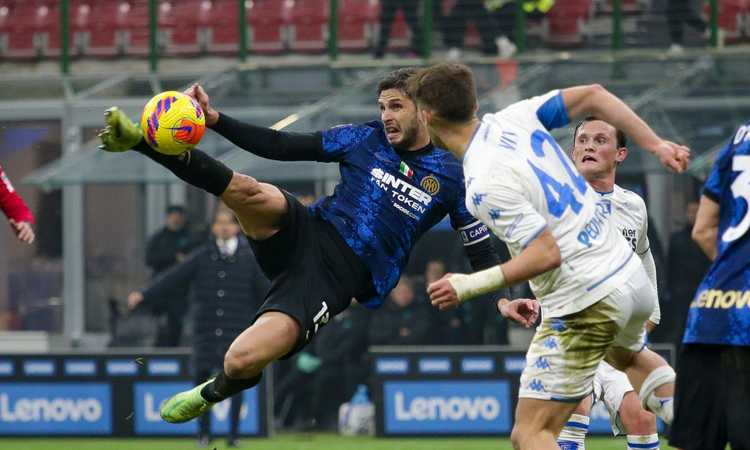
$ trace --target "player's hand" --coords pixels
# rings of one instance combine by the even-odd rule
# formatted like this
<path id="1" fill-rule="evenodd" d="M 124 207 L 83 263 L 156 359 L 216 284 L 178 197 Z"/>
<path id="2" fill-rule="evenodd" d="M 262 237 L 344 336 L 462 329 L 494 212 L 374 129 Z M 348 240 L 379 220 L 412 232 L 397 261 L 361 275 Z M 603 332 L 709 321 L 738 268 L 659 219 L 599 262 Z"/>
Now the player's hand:
<path id="1" fill-rule="evenodd" d="M 143 137 L 139 126 L 134 123 L 117 107 L 113 107 L 105 110 L 105 115 L 106 127 L 98 132 L 98 136 L 102 143 L 98 148 L 110 152 L 123 152 L 129 150 L 137 145 Z"/>
<path id="2" fill-rule="evenodd" d="M 35 238 L 35 234 L 32 227 L 30 223 L 25 221 L 16 221 L 12 219 L 9 219 L 9 222 L 19 240 L 25 243 L 29 244 L 33 243 Z"/>
<path id="3" fill-rule="evenodd" d="M 654 154 L 658 157 L 662 165 L 667 168 L 678 173 L 684 172 L 688 167 L 690 159 L 690 150 L 687 146 L 680 145 L 670 141 L 662 140 L 656 147 L 654 150 Z"/>
<path id="4" fill-rule="evenodd" d="M 205 123 L 207 127 L 211 127 L 216 124 L 219 118 L 219 112 L 212 108 L 209 101 L 209 97 L 203 88 L 198 84 L 194 84 L 183 92 L 197 101 L 201 107 L 205 115 Z"/>
<path id="5" fill-rule="evenodd" d="M 502 297 L 497 303 L 497 310 L 502 316 L 519 324 L 527 328 L 532 327 L 537 321 L 539 317 L 540 306 L 538 301 L 533 299 L 517 299 L 510 301 Z"/>
<path id="6" fill-rule="evenodd" d="M 457 294 L 455 290 L 448 280 L 451 277 L 455 275 L 459 276 L 463 274 L 457 274 L 447 273 L 440 279 L 430 284 L 427 289 L 432 305 L 436 307 L 441 311 L 457 307 L 460 303 Z"/>
<path id="7" fill-rule="evenodd" d="M 128 296 L 127 302 L 128 304 L 128 309 L 131 311 L 135 309 L 143 300 L 143 296 L 141 292 L 137 291 L 132 291 Z"/>

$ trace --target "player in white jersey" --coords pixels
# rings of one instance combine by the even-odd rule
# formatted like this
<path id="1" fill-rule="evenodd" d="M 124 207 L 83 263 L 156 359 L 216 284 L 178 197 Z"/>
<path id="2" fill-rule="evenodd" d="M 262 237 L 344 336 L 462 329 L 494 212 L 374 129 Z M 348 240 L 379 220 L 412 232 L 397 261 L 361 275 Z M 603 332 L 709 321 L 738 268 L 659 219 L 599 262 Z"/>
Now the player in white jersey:
<path id="1" fill-rule="evenodd" d="M 647 235 L 648 225 L 646 205 L 640 196 L 615 184 L 617 166 L 624 161 L 628 153 L 625 134 L 606 122 L 593 117 L 588 117 L 576 127 L 574 134 L 574 144 L 571 157 L 577 168 L 603 200 L 611 202 L 612 212 L 610 219 L 642 261 L 653 287 L 653 294 L 656 299 L 654 310 L 646 323 L 647 331 L 653 330 L 661 320 L 658 300 L 656 270 Z M 597 370 L 594 382 L 594 396 L 597 401 L 603 401 L 609 413 L 614 435 L 626 433 L 628 448 L 649 449 L 658 449 L 659 442 L 654 415 L 643 408 L 651 409 L 667 423 L 671 423 L 673 403 L 675 373 L 663 358 L 646 347 L 644 341 L 644 347 L 634 362 L 643 367 L 649 374 L 640 389 L 641 401 L 625 374 L 603 361 Z M 592 398 L 586 398 L 578 406 L 558 438 L 558 443 L 563 450 L 582 450 L 588 427 Z"/>
<path id="2" fill-rule="evenodd" d="M 556 438 L 577 403 L 591 393 L 593 378 L 599 362 L 605 357 L 618 368 L 626 368 L 639 348 L 643 325 L 653 309 L 652 286 L 640 262 L 607 219 L 611 211 L 581 176 L 548 131 L 567 124 L 570 117 L 598 114 L 628 133 L 643 148 L 658 156 L 664 165 L 680 172 L 687 167 L 689 150 L 659 138 L 628 106 L 600 86 L 584 86 L 556 91 L 516 103 L 495 114 L 487 114 L 481 121 L 476 117 L 477 105 L 473 76 L 469 68 L 458 64 L 442 64 L 420 71 L 410 82 L 410 90 L 434 143 L 451 151 L 463 163 L 467 190 L 467 208 L 508 245 L 512 258 L 507 263 L 469 275 L 455 273 L 428 286 L 433 304 L 442 309 L 503 286 L 529 280 L 545 314 L 531 344 L 522 376 L 515 424 L 511 437 L 515 448 L 539 450 L 558 449 Z"/>

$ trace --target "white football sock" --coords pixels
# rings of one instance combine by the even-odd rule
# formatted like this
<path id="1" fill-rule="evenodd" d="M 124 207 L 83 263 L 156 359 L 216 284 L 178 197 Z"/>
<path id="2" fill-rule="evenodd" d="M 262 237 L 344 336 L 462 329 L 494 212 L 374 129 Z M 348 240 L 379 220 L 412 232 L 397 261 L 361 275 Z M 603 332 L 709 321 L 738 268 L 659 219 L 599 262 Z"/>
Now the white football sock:
<path id="1" fill-rule="evenodd" d="M 589 426 L 590 418 L 586 416 L 577 414 L 572 414 L 559 436 L 557 442 L 561 450 L 585 450 L 585 439 Z"/>

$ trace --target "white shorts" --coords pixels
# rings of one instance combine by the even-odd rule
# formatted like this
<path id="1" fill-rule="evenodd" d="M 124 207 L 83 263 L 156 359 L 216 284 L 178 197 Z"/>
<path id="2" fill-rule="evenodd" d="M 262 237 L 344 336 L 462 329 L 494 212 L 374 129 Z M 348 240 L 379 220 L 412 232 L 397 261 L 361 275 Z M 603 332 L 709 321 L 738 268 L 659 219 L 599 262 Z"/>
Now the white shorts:
<path id="1" fill-rule="evenodd" d="M 616 346 L 638 351 L 643 348 L 644 336 L 644 325 L 654 307 L 654 301 L 651 284 L 642 266 L 623 284 L 617 287 L 600 301 L 576 313 L 557 318 L 545 318 L 537 329 L 526 356 L 526 365 L 521 376 L 519 397 L 570 402 L 575 402 L 591 394 L 595 372 L 610 347 Z"/>
<path id="2" fill-rule="evenodd" d="M 626 434 L 619 415 L 619 411 L 625 396 L 628 392 L 634 391 L 634 389 L 625 373 L 616 369 L 606 362 L 602 361 L 597 369 L 594 380 L 594 402 L 603 402 L 608 412 L 613 433 L 615 436 Z"/>

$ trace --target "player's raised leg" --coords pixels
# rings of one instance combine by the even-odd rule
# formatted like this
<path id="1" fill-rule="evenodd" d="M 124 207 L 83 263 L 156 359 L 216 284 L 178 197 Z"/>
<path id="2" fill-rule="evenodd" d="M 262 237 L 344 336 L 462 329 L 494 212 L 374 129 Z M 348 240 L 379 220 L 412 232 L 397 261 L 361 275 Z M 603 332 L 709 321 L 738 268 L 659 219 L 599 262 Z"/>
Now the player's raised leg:
<path id="1" fill-rule="evenodd" d="M 104 149 L 110 151 L 124 151 L 133 148 L 166 167 L 186 182 L 221 197 L 237 216 L 246 235 L 257 242 L 272 237 L 283 227 L 289 208 L 286 198 L 278 188 L 269 184 L 259 182 L 252 177 L 234 172 L 223 164 L 197 149 L 179 156 L 164 155 L 153 150 L 143 143 L 141 132 L 121 110 L 109 109 L 106 115 L 107 128 L 100 133 Z M 236 339 L 225 356 L 224 371 L 214 378 L 190 390 L 178 394 L 164 403 L 161 412 L 165 421 L 177 423 L 193 419 L 207 410 L 214 404 L 258 383 L 264 367 L 272 361 L 290 352 L 299 338 L 300 327 L 296 320 L 283 312 L 270 312 L 262 315 Z"/>

